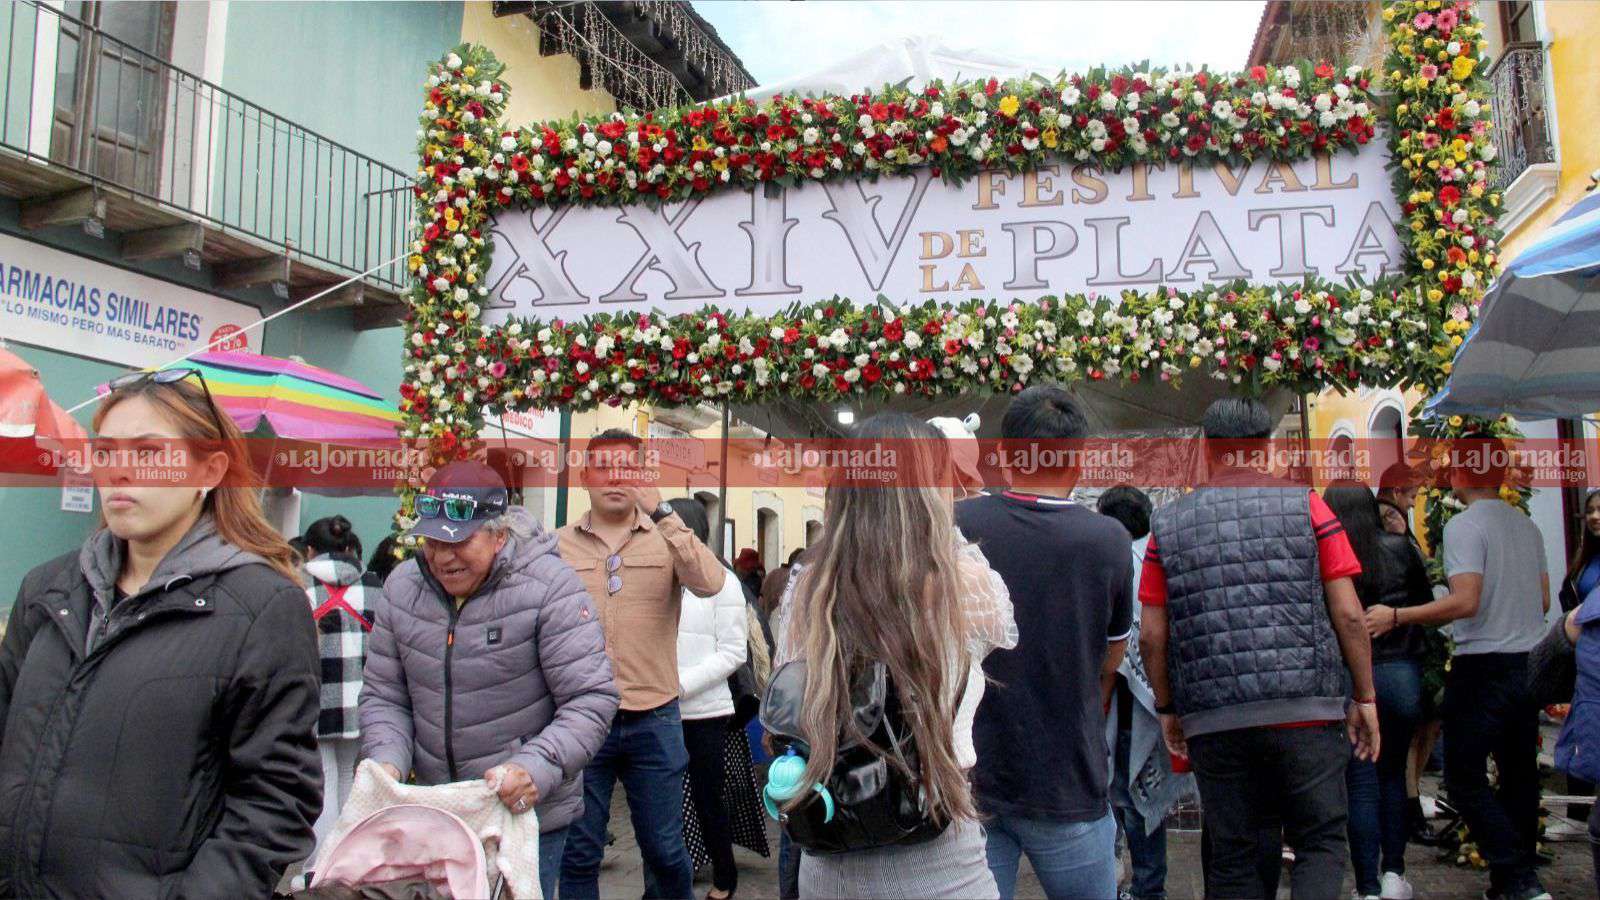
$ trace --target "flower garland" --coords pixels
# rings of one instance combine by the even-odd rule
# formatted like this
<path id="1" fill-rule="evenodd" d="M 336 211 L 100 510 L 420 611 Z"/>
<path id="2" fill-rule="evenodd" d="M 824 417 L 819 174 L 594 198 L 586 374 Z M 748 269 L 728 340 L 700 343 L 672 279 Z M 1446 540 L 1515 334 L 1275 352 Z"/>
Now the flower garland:
<path id="1" fill-rule="evenodd" d="M 510 129 L 501 124 L 508 97 L 500 63 L 483 47 L 462 44 L 430 69 L 421 124 L 416 194 L 422 231 L 413 245 L 402 394 L 403 436 L 427 442 L 437 463 L 470 453 L 486 410 L 643 402 L 666 404 L 728 399 L 932 396 L 976 389 L 1014 391 L 1034 381 L 1218 378 L 1245 389 L 1441 384 L 1496 262 L 1487 96 L 1476 60 L 1482 32 L 1470 4 L 1414 0 L 1387 4 L 1388 85 L 1396 100 L 1380 110 L 1367 72 L 1325 64 L 1254 68 L 1237 76 L 1125 68 L 1039 81 L 933 83 L 921 92 L 892 87 L 848 97 L 744 99 L 644 114 L 624 113 Z M 493 330 L 478 323 L 492 248 L 484 229 L 495 211 L 510 204 L 670 202 L 719 189 L 905 174 L 921 166 L 954 183 L 989 167 L 1022 172 L 1056 160 L 1077 160 L 1115 170 L 1136 162 L 1175 159 L 1199 165 L 1352 150 L 1371 139 L 1378 116 L 1388 116 L 1395 189 L 1404 209 L 1407 276 L 1374 284 L 1216 285 L 1195 290 L 1076 294 L 1020 304 L 1006 299 L 902 307 L 865 298 L 819 299 L 768 318 L 707 309 L 673 316 L 596 316 L 580 322 L 517 320 Z"/>
<path id="2" fill-rule="evenodd" d="M 1497 155 L 1492 137 L 1488 87 L 1479 70 L 1479 55 L 1488 49 L 1474 4 L 1465 0 L 1400 0 L 1386 4 L 1382 12 L 1389 44 L 1387 86 L 1396 96 L 1390 140 L 1394 190 L 1407 221 L 1400 232 L 1406 245 L 1408 270 L 1431 304 L 1448 303 L 1445 331 L 1449 339 L 1435 348 L 1438 357 L 1438 384 L 1450 373 L 1452 356 L 1471 326 L 1479 300 L 1498 267 L 1495 216 L 1501 197 L 1489 190 L 1489 170 Z"/>
<path id="3" fill-rule="evenodd" d="M 618 112 L 602 118 L 559 121 L 494 134 L 492 164 L 483 170 L 496 202 L 617 204 L 680 200 L 720 188 L 898 175 L 922 166 L 955 183 L 988 168 L 1027 171 L 1051 159 L 1089 161 L 1112 170 L 1138 162 L 1299 159 L 1312 153 L 1354 148 L 1374 136 L 1374 110 L 1367 73 L 1360 66 L 1338 71 L 1326 63 L 1280 68 L 1257 66 L 1239 76 L 1126 68 L 1040 81 L 934 82 L 917 92 L 895 87 L 851 96 L 800 97 L 789 94 L 761 102 L 742 98 L 645 114 Z M 432 87 L 428 104 L 439 109 L 449 104 L 448 84 Z M 450 159 L 434 159 L 448 174 L 455 171 Z"/>

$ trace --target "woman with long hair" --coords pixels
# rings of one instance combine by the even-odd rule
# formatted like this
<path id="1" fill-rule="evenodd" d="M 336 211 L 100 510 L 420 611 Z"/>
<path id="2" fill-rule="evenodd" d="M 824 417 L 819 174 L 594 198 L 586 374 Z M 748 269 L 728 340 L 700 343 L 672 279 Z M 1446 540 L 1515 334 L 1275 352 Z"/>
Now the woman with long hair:
<path id="1" fill-rule="evenodd" d="M 852 688 L 880 663 L 900 711 L 899 730 L 909 735 L 918 769 L 905 773 L 920 791 L 924 818 L 939 834 L 930 841 L 823 855 L 804 854 L 800 869 L 800 895 L 822 897 L 996 897 L 997 888 L 986 862 L 985 844 L 966 773 L 977 762 L 970 730 L 984 687 L 982 660 L 992 648 L 1015 646 L 1016 628 L 1005 585 L 954 526 L 949 451 L 943 435 L 925 422 L 898 413 L 881 413 L 856 426 L 852 439 L 892 443 L 897 460 L 892 487 L 870 479 L 836 478 L 827 490 L 823 533 L 805 562 L 796 565 L 779 618 L 777 664 L 803 659 L 806 671 L 799 723 L 809 752 L 800 784 L 826 782 L 843 747 L 870 745 L 874 753 L 903 768 L 903 757 L 865 735 L 853 709 Z M 786 804 L 789 813 L 817 799 L 808 791 Z"/>
<path id="2" fill-rule="evenodd" d="M 302 567 L 312 581 L 306 591 L 316 624 L 322 675 L 321 710 L 316 728 L 324 781 L 324 804 L 313 830 L 319 843 L 329 836 L 352 787 L 360 745 L 359 700 L 369 638 L 382 601 L 381 586 L 362 576 L 361 545 L 348 518 L 337 515 L 315 520 L 303 535 L 310 555 Z"/>
<path id="3" fill-rule="evenodd" d="M 1600 584 L 1600 488 L 1589 490 L 1584 499 L 1579 541 L 1559 595 L 1562 610 L 1567 613 L 1578 607 Z"/>
<path id="4" fill-rule="evenodd" d="M 1410 829 L 1406 776 L 1412 735 L 1422 716 L 1422 665 L 1424 638 L 1421 626 L 1401 626 L 1372 639 L 1372 663 L 1379 715 L 1381 752 L 1376 762 L 1352 757 L 1347 772 L 1350 847 L 1358 896 L 1408 900 L 1413 890 L 1404 877 L 1406 846 Z M 1430 602 L 1432 590 L 1420 555 L 1408 536 L 1391 532 L 1384 527 L 1379 502 L 1367 487 L 1357 482 L 1341 480 L 1328 485 L 1322 497 L 1338 518 L 1363 569 L 1353 582 L 1363 608 L 1379 604 L 1396 609 Z"/>
<path id="5" fill-rule="evenodd" d="M 319 679 L 315 634 L 304 591 L 295 583 L 291 549 L 263 518 L 240 432 L 215 406 L 196 369 L 138 373 L 115 380 L 93 419 L 95 477 L 104 523 L 78 551 L 37 567 L 24 578 L 0 654 L 0 896 L 268 896 L 285 868 L 312 852 L 312 823 L 321 807 L 320 768 L 315 740 Z"/>

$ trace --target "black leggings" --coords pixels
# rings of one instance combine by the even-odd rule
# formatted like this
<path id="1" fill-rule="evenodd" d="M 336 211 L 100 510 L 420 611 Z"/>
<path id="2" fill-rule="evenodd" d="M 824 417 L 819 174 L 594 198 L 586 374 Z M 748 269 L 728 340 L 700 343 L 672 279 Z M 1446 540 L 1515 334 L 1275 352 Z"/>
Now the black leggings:
<path id="1" fill-rule="evenodd" d="M 713 885 L 716 890 L 732 893 L 737 889 L 738 874 L 733 854 L 731 826 L 722 795 L 725 772 L 725 741 L 731 717 L 682 721 L 684 740 L 689 756 L 688 772 L 692 802 L 700 822 L 705 846 L 711 860 Z"/>

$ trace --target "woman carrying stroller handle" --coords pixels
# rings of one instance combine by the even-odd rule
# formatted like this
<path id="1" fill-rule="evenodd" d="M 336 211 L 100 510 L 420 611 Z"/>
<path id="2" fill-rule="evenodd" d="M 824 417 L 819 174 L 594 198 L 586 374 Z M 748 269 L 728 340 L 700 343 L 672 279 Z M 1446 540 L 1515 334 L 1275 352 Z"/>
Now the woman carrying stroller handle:
<path id="1" fill-rule="evenodd" d="M 547 897 L 555 891 L 567 828 L 582 811 L 581 771 L 602 745 L 619 702 L 594 605 L 572 568 L 557 555 L 557 540 L 523 508 L 510 506 L 504 480 L 493 470 L 477 462 L 457 462 L 436 471 L 417 503 L 418 519 L 410 534 L 423 538 L 422 552 L 396 568 L 385 584 L 386 613 L 373 630 L 360 702 L 362 755 L 385 767 L 394 778 L 431 786 L 482 777 L 514 813 L 536 812 L 539 826 L 539 879 Z"/>

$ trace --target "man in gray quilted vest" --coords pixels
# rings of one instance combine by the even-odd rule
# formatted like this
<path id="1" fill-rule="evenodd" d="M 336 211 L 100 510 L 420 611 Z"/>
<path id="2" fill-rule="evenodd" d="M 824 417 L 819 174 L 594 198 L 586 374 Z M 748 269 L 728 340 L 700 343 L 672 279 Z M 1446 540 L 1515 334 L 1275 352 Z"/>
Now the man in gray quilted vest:
<path id="1" fill-rule="evenodd" d="M 1273 419 L 1263 404 L 1253 399 L 1227 398 L 1211 404 L 1203 418 L 1210 472 L 1205 485 L 1155 513 L 1140 582 L 1141 648 L 1168 747 L 1176 756 L 1189 758 L 1201 792 L 1210 857 L 1206 880 L 1210 898 L 1270 897 L 1257 863 L 1281 821 L 1283 838 L 1295 853 L 1291 888 L 1296 899 L 1338 897 L 1347 858 L 1345 770 L 1354 744 L 1361 759 L 1377 758 L 1378 725 L 1367 628 L 1351 578 L 1361 569 L 1338 520 L 1314 492 L 1232 463 L 1246 443 L 1270 438 Z"/>

